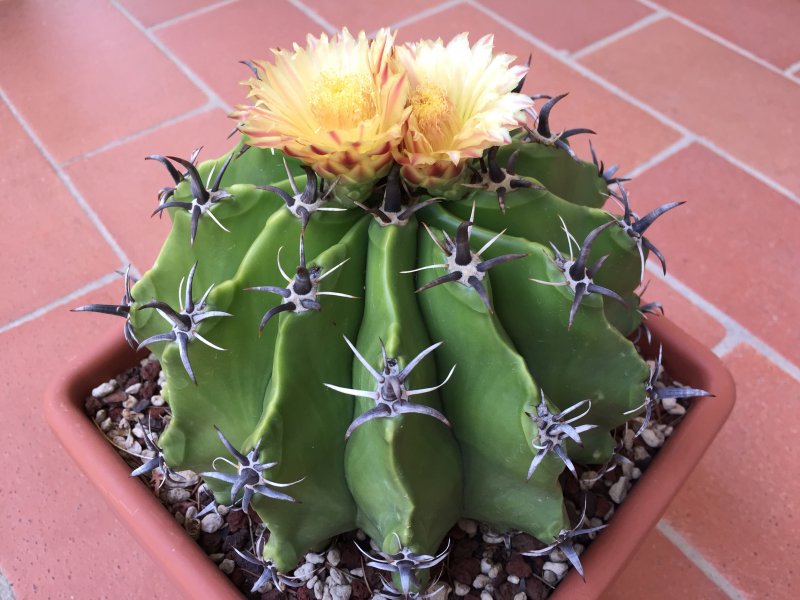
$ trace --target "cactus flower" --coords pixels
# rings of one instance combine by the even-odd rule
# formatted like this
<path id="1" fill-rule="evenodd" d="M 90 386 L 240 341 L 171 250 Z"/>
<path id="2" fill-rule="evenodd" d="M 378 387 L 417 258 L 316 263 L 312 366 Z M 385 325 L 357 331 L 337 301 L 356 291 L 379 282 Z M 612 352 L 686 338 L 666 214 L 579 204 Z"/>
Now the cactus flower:
<path id="1" fill-rule="evenodd" d="M 239 106 L 231 116 L 240 121 L 239 130 L 249 137 L 248 144 L 255 146 L 280 149 L 310 166 L 321 176 L 330 180 L 340 178 L 339 189 L 347 191 L 355 199 L 362 195 L 352 189 L 370 191 L 372 182 L 388 173 L 392 162 L 392 151 L 401 141 L 402 129 L 410 110 L 406 108 L 407 83 L 404 73 L 397 71 L 392 59 L 394 34 L 381 29 L 372 41 L 362 31 L 356 38 L 344 29 L 330 39 L 325 33 L 318 38 L 308 35 L 305 49 L 295 44 L 293 50 L 275 49 L 275 64 L 264 61 L 251 61 L 256 77 L 242 83 L 250 87 L 249 97 L 255 102 L 253 106 Z"/>
<path id="2" fill-rule="evenodd" d="M 408 181 L 427 188 L 429 192 L 438 195 L 453 194 L 453 184 L 466 168 L 466 159 L 480 158 L 486 148 L 510 143 L 510 130 L 524 123 L 524 110 L 532 106 L 532 99 L 514 91 L 529 69 L 525 65 L 510 66 L 516 57 L 506 54 L 493 55 L 493 35 L 484 36 L 470 48 L 467 33 L 461 33 L 446 45 L 440 40 L 426 40 L 396 48 L 396 58 L 407 75 L 409 83 L 408 101 L 411 111 L 402 144 L 395 152 L 395 160 L 402 165 L 401 174 Z"/>

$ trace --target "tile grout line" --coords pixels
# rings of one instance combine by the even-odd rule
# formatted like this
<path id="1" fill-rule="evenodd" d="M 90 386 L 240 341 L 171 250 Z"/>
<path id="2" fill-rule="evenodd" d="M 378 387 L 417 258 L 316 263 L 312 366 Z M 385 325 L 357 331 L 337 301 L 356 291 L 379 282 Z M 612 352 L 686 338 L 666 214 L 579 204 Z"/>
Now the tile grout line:
<path id="1" fill-rule="evenodd" d="M 642 5 L 654 10 L 659 10 L 664 12 L 671 18 L 688 28 L 725 47 L 733 52 L 786 79 L 796 84 L 800 83 L 795 79 L 776 66 L 748 50 L 715 33 L 696 23 L 666 8 L 651 0 L 636 0 Z"/>
<path id="2" fill-rule="evenodd" d="M 796 380 L 800 382 L 800 368 L 719 308 L 682 282 L 671 275 L 664 276 L 660 268 L 649 262 L 646 269 L 652 275 L 668 285 L 710 316 L 722 324 L 726 330 L 726 337 L 731 336 L 736 340 L 747 343 L 775 365 Z M 721 348 L 725 350 L 727 344 Z"/>
<path id="3" fill-rule="evenodd" d="M 722 358 L 729 354 L 735 347 L 742 343 L 746 343 L 746 340 L 736 331 L 726 331 L 725 336 L 712 348 L 712 352 L 720 358 Z"/>
<path id="4" fill-rule="evenodd" d="M 607 36 L 593 42 L 569 55 L 571 59 L 577 60 L 588 54 L 606 46 L 664 19 L 668 16 L 665 12 L 659 9 L 631 24 Z"/>
<path id="5" fill-rule="evenodd" d="M 62 169 L 24 118 L 2 88 L 0 86 L 0 99 L 8 108 L 20 126 L 25 132 L 33 144 L 71 195 L 75 201 L 102 237 L 109 245 L 122 265 L 130 264 L 129 258 L 104 224 L 77 188 L 67 173 Z"/>
<path id="6" fill-rule="evenodd" d="M 791 361 L 787 359 L 744 327 L 730 316 L 673 276 L 665 276 L 659 268 L 648 263 L 647 270 L 669 286 L 677 293 L 702 310 L 723 326 L 725 330 L 725 334 L 723 338 L 712 350 L 717 356 L 722 357 L 729 353 L 735 346 L 741 343 L 746 343 L 755 349 L 779 368 L 796 379 L 800 380 L 800 369 Z M 633 168 L 627 175 L 633 178 L 638 176 L 656 166 L 692 143 L 696 141 L 691 137 L 686 137 L 676 142 Z"/>
<path id="7" fill-rule="evenodd" d="M 165 20 L 150 26 L 147 29 L 152 32 L 155 32 L 159 30 L 215 10 L 236 2 L 239 0 L 219 0 L 219 1 L 187 12 Z"/>
<path id="8" fill-rule="evenodd" d="M 800 204 L 800 198 L 793 192 L 753 167 L 737 159 L 706 138 L 695 133 L 645 102 L 629 94 L 624 90 L 596 73 L 579 62 L 571 59 L 538 38 L 492 10 L 484 6 L 477 0 L 465 0 L 466 3 L 482 12 L 544 52 L 609 92 L 649 115 L 659 122 L 683 135 L 703 144 L 706 148 L 744 170 L 772 189 L 796 203 Z"/>
<path id="9" fill-rule="evenodd" d="M 330 34 L 334 33 L 338 30 L 336 27 L 320 15 L 313 9 L 305 4 L 300 0 L 288 0 L 288 2 L 312 20 L 318 24 Z"/>
<path id="10" fill-rule="evenodd" d="M 732 600 L 747 600 L 747 596 L 738 589 L 712 564 L 675 529 L 666 520 L 661 519 L 656 526 L 657 530 L 661 533 L 691 562 L 710 580 Z"/>
<path id="11" fill-rule="evenodd" d="M 158 49 L 162 52 L 167 59 L 171 61 L 186 78 L 206 95 L 208 100 L 212 105 L 222 109 L 226 112 L 230 112 L 232 110 L 213 89 L 207 84 L 191 69 L 175 56 L 167 46 L 157 37 L 155 33 L 145 27 L 133 14 L 120 4 L 119 0 L 110 0 L 111 4 L 137 29 Z"/>
<path id="12" fill-rule="evenodd" d="M 683 136 L 675 142 L 669 145 L 639 164 L 629 171 L 624 173 L 624 177 L 633 179 L 648 171 L 659 164 L 688 147 L 696 141 L 693 136 Z"/>
<path id="13" fill-rule="evenodd" d="M 796 204 L 800 204 L 800 197 L 790 190 L 772 179 L 754 167 L 736 157 L 707 138 L 696 136 L 696 141 L 710 151 L 759 181 L 765 185 Z"/>
<path id="14" fill-rule="evenodd" d="M 414 23 L 423 19 L 433 16 L 463 3 L 465 0 L 449 0 L 442 3 L 422 10 L 414 14 L 404 18 L 390 25 L 391 30 L 395 30 Z"/>
<path id="15" fill-rule="evenodd" d="M 784 71 L 785 74 L 791 77 L 797 77 L 800 73 L 800 60 L 787 67 Z"/>
<path id="16" fill-rule="evenodd" d="M 154 125 L 125 136 L 116 139 L 96 148 L 70 158 L 60 164 L 63 169 L 75 163 L 93 157 L 97 155 L 146 136 L 159 130 L 182 122 L 199 115 L 202 115 L 218 108 L 214 102 L 210 100 L 206 104 L 176 116 L 172 117 Z"/>
<path id="17" fill-rule="evenodd" d="M 31 321 L 50 312 L 50 311 L 78 298 L 88 293 L 99 289 L 112 282 L 120 279 L 120 275 L 116 272 L 112 272 L 78 288 L 69 293 L 38 308 L 1 326 L 0 327 L 0 334 Z"/>

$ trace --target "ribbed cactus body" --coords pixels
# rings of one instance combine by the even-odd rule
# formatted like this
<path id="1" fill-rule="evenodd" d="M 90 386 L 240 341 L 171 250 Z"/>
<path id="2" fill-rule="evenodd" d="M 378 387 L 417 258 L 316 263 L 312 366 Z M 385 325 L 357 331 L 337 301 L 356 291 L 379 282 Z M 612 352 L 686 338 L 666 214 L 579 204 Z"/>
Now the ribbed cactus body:
<path id="1" fill-rule="evenodd" d="M 256 448 L 266 486 L 292 499 L 255 492 L 250 503 L 272 532 L 263 554 L 281 570 L 292 570 L 301 555 L 339 533 L 360 526 L 386 555 L 406 550 L 433 556 L 460 515 L 484 520 L 500 530 L 523 529 L 549 544 L 568 524 L 558 477 L 566 463 L 551 452 L 532 465 L 543 439 L 532 416 L 543 401 L 553 415 L 589 398 L 592 408 L 579 422 L 597 426 L 580 434 L 583 448 L 570 441 L 563 446 L 574 460 L 602 464 L 612 452 L 610 431 L 630 418 L 625 412 L 642 404 L 649 369 L 626 336 L 638 325 L 636 289 L 642 264 L 634 242 L 614 224 L 599 233 L 588 261 L 609 255 L 594 281 L 632 300 L 626 305 L 589 293 L 570 319 L 574 295 L 556 264 L 552 245 L 568 257 L 590 232 L 612 219 L 601 208 L 608 190 L 593 165 L 577 162 L 560 150 L 519 140 L 499 152 L 500 166 L 517 149 L 516 173 L 537 185 L 506 194 L 504 213 L 494 192 L 466 189 L 461 200 L 436 203 L 409 217 L 405 224 L 383 224 L 359 207 L 311 214 L 302 236 L 309 273 L 319 278 L 318 291 L 352 296 L 320 295 L 300 311 L 284 310 L 264 322 L 266 312 L 297 297 L 251 290 L 257 287 L 290 288 L 277 261 L 292 281 L 300 260 L 301 224 L 276 193 L 255 187 L 273 185 L 293 196 L 280 153 L 252 148 L 231 162 L 220 184 L 233 196 L 210 209 L 225 231 L 204 214 L 190 244 L 190 213 L 170 208 L 173 228 L 154 267 L 135 285 L 131 321 L 140 340 L 167 330 L 166 321 L 143 306 L 155 298 L 177 309 L 186 293 L 187 276 L 195 262 L 194 298 L 214 286 L 206 300 L 208 308 L 232 315 L 202 321 L 195 331 L 221 351 L 192 338 L 187 355 L 197 382 L 192 381 L 175 342 L 151 344 L 167 375 L 166 395 L 174 416 L 160 443 L 172 468 L 237 473 L 216 429 L 243 455 Z M 455 281 L 416 291 L 448 272 L 445 268 L 413 270 L 447 262 L 441 247 L 470 219 L 470 252 L 476 253 L 503 229 L 505 233 L 480 253 L 480 260 L 523 254 L 475 272 L 489 305 L 475 289 Z M 231 503 L 231 482 L 211 478 L 219 502 Z M 221 168 L 225 158 L 198 166 L 203 181 Z M 191 199 L 193 193 L 185 181 L 177 186 L 174 199 Z M 382 404 L 371 395 L 383 386 L 393 404 Z M 289 162 L 299 188 L 307 183 L 301 168 Z M 380 206 L 384 191 L 378 187 L 367 206 Z M 390 379 L 390 365 L 400 375 L 423 352 L 404 377 Z M 576 240 L 570 245 L 564 226 Z"/>

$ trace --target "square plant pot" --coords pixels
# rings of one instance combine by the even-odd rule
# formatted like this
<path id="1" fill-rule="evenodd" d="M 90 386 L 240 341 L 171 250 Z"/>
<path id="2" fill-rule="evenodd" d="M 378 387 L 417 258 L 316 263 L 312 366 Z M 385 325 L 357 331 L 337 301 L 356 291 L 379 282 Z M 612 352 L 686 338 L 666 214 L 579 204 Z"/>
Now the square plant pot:
<path id="1" fill-rule="evenodd" d="M 84 411 L 83 402 L 91 388 L 134 365 L 145 353 L 137 355 L 123 341 L 116 327 L 113 332 L 86 355 L 83 363 L 59 374 L 48 388 L 45 399 L 45 411 L 48 422 L 66 449 L 132 533 L 189 598 L 242 598 L 238 591 L 138 478 L 130 478 L 130 468 Z M 573 568 L 551 597 L 556 600 L 585 600 L 598 598 L 611 584 L 655 524 L 714 438 L 732 410 L 735 399 L 734 383 L 723 363 L 710 351 L 665 318 L 652 316 L 646 321 L 653 334 L 652 344 L 644 351 L 647 356 L 655 355 L 659 344 L 663 344 L 663 363 L 668 373 L 680 383 L 712 392 L 717 397 L 695 399 L 691 408 L 616 512 L 610 524 L 589 547 L 581 558 L 585 571 L 585 582 Z"/>

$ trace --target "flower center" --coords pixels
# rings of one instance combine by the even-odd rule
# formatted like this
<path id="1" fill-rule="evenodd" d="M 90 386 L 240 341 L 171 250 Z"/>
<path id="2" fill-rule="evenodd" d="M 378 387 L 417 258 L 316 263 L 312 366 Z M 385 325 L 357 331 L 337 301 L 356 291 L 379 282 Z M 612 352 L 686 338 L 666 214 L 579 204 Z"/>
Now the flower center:
<path id="1" fill-rule="evenodd" d="M 446 149 L 452 137 L 451 133 L 453 114 L 453 106 L 444 89 L 435 84 L 425 83 L 417 86 L 410 96 L 410 103 L 412 107 L 412 113 L 416 120 L 419 131 L 424 134 L 434 150 L 439 149 Z"/>
<path id="2" fill-rule="evenodd" d="M 318 78 L 313 87 L 314 91 L 309 101 L 311 112 L 323 127 L 327 129 L 349 129 L 375 116 L 377 109 L 371 79 L 364 73 L 342 75 L 338 74 L 324 73 Z"/>

